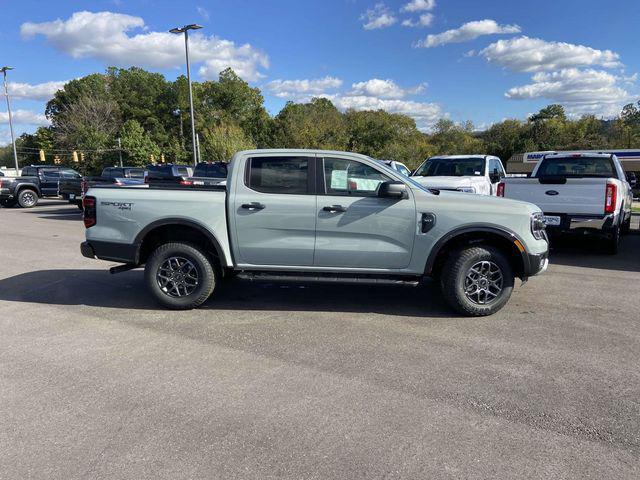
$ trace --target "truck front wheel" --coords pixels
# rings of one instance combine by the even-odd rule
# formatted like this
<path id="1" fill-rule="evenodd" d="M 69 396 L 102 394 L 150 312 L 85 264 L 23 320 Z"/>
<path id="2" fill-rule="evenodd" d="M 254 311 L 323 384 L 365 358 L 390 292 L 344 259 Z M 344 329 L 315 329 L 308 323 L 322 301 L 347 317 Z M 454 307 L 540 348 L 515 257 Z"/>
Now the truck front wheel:
<path id="1" fill-rule="evenodd" d="M 157 301 L 167 308 L 180 310 L 198 307 L 207 300 L 212 293 L 216 285 L 216 274 L 211 262 L 205 253 L 195 246 L 187 243 L 173 242 L 160 245 L 150 256 L 145 267 L 145 280 L 148 288 Z"/>
<path id="2" fill-rule="evenodd" d="M 500 310 L 508 301 L 512 292 L 514 284 L 514 275 L 510 264 L 503 253 L 499 250 L 490 246 L 477 246 L 464 248 L 451 253 L 444 266 L 441 277 L 441 286 L 443 295 L 446 301 L 453 309 L 466 316 L 484 316 L 493 314 Z"/>

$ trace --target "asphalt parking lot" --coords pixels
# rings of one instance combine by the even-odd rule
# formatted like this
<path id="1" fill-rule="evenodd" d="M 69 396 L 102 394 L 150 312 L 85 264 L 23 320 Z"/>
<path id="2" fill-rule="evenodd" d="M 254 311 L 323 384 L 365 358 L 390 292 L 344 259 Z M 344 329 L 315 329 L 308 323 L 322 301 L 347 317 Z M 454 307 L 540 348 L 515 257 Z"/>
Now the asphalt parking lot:
<path id="1" fill-rule="evenodd" d="M 229 281 L 199 311 L 173 312 L 159 309 L 147 295 L 140 270 L 109 276 L 107 263 L 83 258 L 78 250 L 85 231 L 76 208 L 52 200 L 30 210 L 0 208 L 0 478 L 112 478 L 297 478 L 640 478 L 640 231 L 624 239 L 621 254 L 612 258 L 587 245 L 566 244 L 553 252 L 549 272 L 517 288 L 509 305 L 495 316 L 478 319 L 456 317 L 445 306 L 434 286 L 408 288 L 327 286 L 285 286 Z"/>

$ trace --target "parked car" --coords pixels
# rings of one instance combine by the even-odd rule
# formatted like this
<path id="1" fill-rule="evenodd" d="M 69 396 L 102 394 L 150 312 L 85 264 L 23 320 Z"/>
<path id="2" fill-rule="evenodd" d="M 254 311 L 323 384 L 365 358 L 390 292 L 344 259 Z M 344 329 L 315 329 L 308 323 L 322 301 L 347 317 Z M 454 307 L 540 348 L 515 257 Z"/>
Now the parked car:
<path id="1" fill-rule="evenodd" d="M 438 156 L 429 158 L 413 172 L 412 178 L 421 184 L 429 188 L 441 190 L 449 190 L 486 195 L 496 195 L 498 182 L 506 176 L 504 166 L 498 157 L 486 155 L 453 155 L 449 156 Z"/>
<path id="2" fill-rule="evenodd" d="M 534 203 L 543 210 L 545 222 L 551 235 L 569 233 L 588 233 L 597 234 L 606 238 L 608 242 L 608 250 L 613 254 L 617 253 L 621 234 L 627 233 L 630 229 L 632 214 L 632 200 L 631 187 L 617 156 L 610 154 L 580 153 L 567 152 L 546 155 L 538 162 L 530 178 L 505 178 L 499 186 L 499 196 Z"/>
<path id="3" fill-rule="evenodd" d="M 342 152 L 282 149 L 237 152 L 231 163 L 226 187 L 214 186 L 204 189 L 165 188 L 147 189 L 93 187 L 84 196 L 86 240 L 81 246 L 82 255 L 125 264 L 112 269 L 113 273 L 145 265 L 146 285 L 154 297 L 167 308 L 182 309 L 197 307 L 208 299 L 223 276 L 232 272 L 245 279 L 277 281 L 320 281 L 384 285 L 418 285 L 424 276 L 435 278 L 441 286 L 444 299 L 461 314 L 473 316 L 488 315 L 500 310 L 510 298 L 516 276 L 524 280 L 547 269 L 548 247 L 540 210 L 532 204 L 451 192 L 433 193 L 414 181 L 366 156 Z"/>
<path id="4" fill-rule="evenodd" d="M 82 209 L 82 196 L 89 186 L 100 184 L 113 184 L 121 186 L 124 185 L 140 184 L 144 183 L 144 168 L 138 167 L 106 167 L 102 172 L 100 176 L 61 178 L 59 183 L 58 192 L 59 196 L 71 203 L 76 205 Z"/>
<path id="5" fill-rule="evenodd" d="M 382 163 L 406 176 L 410 176 L 411 174 L 411 170 L 405 165 L 403 163 L 391 160 L 380 160 L 378 161 Z"/>
<path id="6" fill-rule="evenodd" d="M 0 182 L 0 205 L 7 207 L 17 204 L 23 208 L 31 208 L 37 205 L 40 198 L 58 198 L 58 183 L 61 178 L 81 178 L 80 174 L 76 171 L 68 167 L 54 166 L 49 165 L 37 166 L 31 166 L 22 168 L 21 176 L 17 177 L 4 177 Z"/>

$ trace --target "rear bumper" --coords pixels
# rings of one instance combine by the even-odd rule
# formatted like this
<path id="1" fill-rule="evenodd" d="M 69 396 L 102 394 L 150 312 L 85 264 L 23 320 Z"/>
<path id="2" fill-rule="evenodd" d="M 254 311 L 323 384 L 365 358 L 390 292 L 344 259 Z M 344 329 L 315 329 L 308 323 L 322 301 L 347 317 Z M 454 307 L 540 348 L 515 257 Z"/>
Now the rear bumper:
<path id="1" fill-rule="evenodd" d="M 81 254 L 85 257 L 130 264 L 137 264 L 138 253 L 138 249 L 137 245 L 111 242 L 107 242 L 91 240 L 87 241 L 81 243 L 80 248 Z"/>
<path id="2" fill-rule="evenodd" d="M 561 221 L 559 226 L 555 226 L 547 225 L 547 231 L 552 234 L 555 233 L 589 232 L 596 233 L 602 233 L 606 234 L 612 232 L 616 223 L 616 218 L 615 214 L 603 215 L 599 216 L 595 215 L 580 215 L 568 214 L 546 213 L 545 211 L 545 216 L 559 216 Z"/>

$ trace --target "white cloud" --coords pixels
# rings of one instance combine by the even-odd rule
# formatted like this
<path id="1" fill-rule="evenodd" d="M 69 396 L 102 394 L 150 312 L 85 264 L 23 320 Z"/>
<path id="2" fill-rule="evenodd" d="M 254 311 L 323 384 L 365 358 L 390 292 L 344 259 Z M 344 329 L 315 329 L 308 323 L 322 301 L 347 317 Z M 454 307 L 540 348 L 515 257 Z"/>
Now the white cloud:
<path id="1" fill-rule="evenodd" d="M 480 53 L 488 62 L 495 63 L 513 71 L 526 72 L 550 71 L 582 66 L 599 66 L 607 68 L 612 68 L 621 66 L 619 55 L 609 50 L 598 50 L 586 46 L 560 42 L 551 42 L 540 39 L 523 37 L 497 41 L 484 49 Z"/>
<path id="2" fill-rule="evenodd" d="M 10 129 L 0 129 L 0 146 L 5 146 L 11 143 Z"/>
<path id="3" fill-rule="evenodd" d="M 210 16 L 209 12 L 206 8 L 199 6 L 196 7 L 198 13 L 203 19 L 207 21 L 210 20 Z"/>
<path id="4" fill-rule="evenodd" d="M 21 31 L 22 38 L 31 38 L 42 34 L 54 48 L 75 58 L 94 58 L 120 66 L 135 65 L 154 68 L 165 68 L 180 67 L 184 66 L 184 41 L 182 36 L 164 32 L 147 31 L 144 20 L 140 17 L 106 11 L 96 13 L 84 11 L 75 13 L 66 20 L 59 19 L 48 22 L 37 23 L 29 22 L 22 24 Z M 205 78 L 215 78 L 222 69 L 230 66 L 245 80 L 255 80 L 264 76 L 260 71 L 269 67 L 268 55 L 248 44 L 237 45 L 232 41 L 198 33 L 190 35 L 190 58 L 193 63 L 205 63 L 198 72 Z M 141 33 L 129 33 L 133 30 L 141 30 Z"/>
<path id="5" fill-rule="evenodd" d="M 8 87 L 9 93 L 12 98 L 28 99 L 32 100 L 47 101 L 52 98 L 57 91 L 62 89 L 67 82 L 68 81 L 52 81 L 33 85 L 27 83 L 9 82 Z"/>
<path id="6" fill-rule="evenodd" d="M 404 5 L 401 9 L 401 11 L 415 12 L 420 11 L 429 11 L 436 7 L 436 0 L 411 0 L 410 2 Z"/>
<path id="7" fill-rule="evenodd" d="M 403 88 L 397 85 L 393 80 L 387 79 L 371 79 L 369 80 L 352 84 L 352 90 L 348 93 L 353 96 L 363 96 L 376 97 L 390 99 L 398 99 L 406 97 L 404 96 L 422 93 L 426 88 L 426 84 L 421 84 L 415 87 L 409 88 Z"/>
<path id="8" fill-rule="evenodd" d="M 270 82 L 265 85 L 265 89 L 270 93 L 277 97 L 290 100 L 307 101 L 314 96 L 318 96 L 326 94 L 328 90 L 332 90 L 342 86 L 343 81 L 335 77 L 328 76 L 317 79 L 275 80 Z"/>
<path id="9" fill-rule="evenodd" d="M 365 22 L 363 26 L 365 30 L 369 30 L 389 27 L 393 25 L 397 22 L 397 18 L 384 3 L 378 3 L 372 8 L 368 9 L 365 13 L 361 15 L 360 20 Z"/>
<path id="10" fill-rule="evenodd" d="M 330 98 L 337 107 L 343 110 L 351 109 L 360 110 L 376 110 L 383 109 L 391 113 L 399 113 L 407 115 L 414 119 L 419 129 L 425 131 L 430 129 L 438 120 L 446 115 L 439 105 L 432 103 L 420 102 L 408 100 L 392 99 L 386 99 L 368 96 L 346 94 L 348 95 L 340 95 Z"/>
<path id="11" fill-rule="evenodd" d="M 402 22 L 402 26 L 409 27 L 427 27 L 431 25 L 434 19 L 434 15 L 430 13 L 426 13 L 428 14 L 423 14 L 419 16 L 417 20 L 407 19 Z"/>
<path id="12" fill-rule="evenodd" d="M 37 126 L 48 125 L 50 123 L 44 114 L 35 112 L 28 110 L 19 109 L 12 112 L 12 118 L 14 125 L 16 124 L 39 125 Z M 0 112 L 0 123 L 9 123 L 9 117 L 7 112 Z"/>
<path id="13" fill-rule="evenodd" d="M 415 87 L 403 88 L 399 86 L 392 80 L 373 79 L 366 81 L 353 83 L 350 90 L 346 92 L 331 92 L 342 86 L 342 80 L 328 76 L 320 79 L 277 80 L 265 84 L 265 90 L 280 98 L 302 102 L 308 102 L 313 97 L 320 97 L 330 99 L 337 108 L 344 111 L 348 109 L 363 110 L 374 110 L 383 109 L 389 112 L 406 114 L 414 119 L 419 129 L 424 130 L 429 130 L 437 120 L 446 115 L 437 104 L 408 100 L 404 97 L 424 92 L 427 84 L 421 84 Z"/>
<path id="14" fill-rule="evenodd" d="M 504 95 L 510 99 L 534 99 L 543 98 L 564 105 L 570 114 L 578 114 L 591 113 L 601 116 L 609 117 L 618 114 L 625 103 L 631 101 L 631 96 L 625 89 L 620 86 L 620 82 L 625 82 L 629 79 L 616 76 L 608 72 L 600 70 L 572 68 L 550 73 L 540 72 L 532 76 L 532 84 L 511 88 Z"/>
<path id="15" fill-rule="evenodd" d="M 456 29 L 452 29 L 441 33 L 428 35 L 425 39 L 420 41 L 415 44 L 416 47 L 430 48 L 451 43 L 459 43 L 472 40 L 481 36 L 499 34 L 506 34 L 519 33 L 521 30 L 518 25 L 500 25 L 494 20 L 487 19 L 483 20 L 469 22 Z"/>

